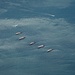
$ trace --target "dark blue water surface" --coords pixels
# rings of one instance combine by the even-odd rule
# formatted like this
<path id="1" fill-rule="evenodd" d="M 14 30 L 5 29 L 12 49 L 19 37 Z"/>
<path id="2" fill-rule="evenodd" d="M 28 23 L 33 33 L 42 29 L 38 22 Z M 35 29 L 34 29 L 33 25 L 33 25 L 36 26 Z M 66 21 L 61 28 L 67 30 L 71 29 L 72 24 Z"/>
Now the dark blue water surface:
<path id="1" fill-rule="evenodd" d="M 0 0 L 0 75 L 75 75 L 75 0 L 36 0 Z M 38 46 L 42 44 L 46 45 L 45 46 L 44 48 L 38 49 Z M 33 41 L 37 42 L 34 45 L 30 46 L 29 43 L 31 42 Z M 55 49 L 47 54 L 47 50 L 50 48 Z M 18 40 L 20 39 L 18 38 L 22 36 L 26 36 L 26 38 L 22 40 Z M 19 35 L 14 34 L 19 31 L 23 32 Z"/>

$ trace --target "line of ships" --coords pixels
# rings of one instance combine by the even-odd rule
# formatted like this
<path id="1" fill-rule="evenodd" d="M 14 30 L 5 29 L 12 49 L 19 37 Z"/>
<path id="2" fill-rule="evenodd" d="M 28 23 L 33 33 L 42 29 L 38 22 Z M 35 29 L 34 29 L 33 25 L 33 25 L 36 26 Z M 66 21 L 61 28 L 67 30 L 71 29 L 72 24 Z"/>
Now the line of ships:
<path id="1" fill-rule="evenodd" d="M 37 47 L 38 49 L 43 48 L 46 46 L 42 44 L 43 45 L 40 45 Z M 34 45 L 36 42 L 33 41 L 28 44 L 30 45 Z M 18 39 L 21 40 L 22 40 L 26 38 L 27 37 L 23 36 Z M 46 51 L 49 52 L 50 52 L 54 50 L 55 49 L 51 49 L 51 48 Z M 18 35 L 22 34 L 22 32 L 16 32 L 16 35 Z"/>

